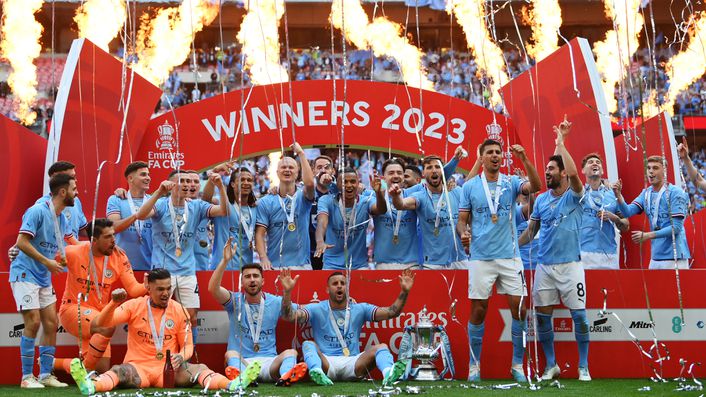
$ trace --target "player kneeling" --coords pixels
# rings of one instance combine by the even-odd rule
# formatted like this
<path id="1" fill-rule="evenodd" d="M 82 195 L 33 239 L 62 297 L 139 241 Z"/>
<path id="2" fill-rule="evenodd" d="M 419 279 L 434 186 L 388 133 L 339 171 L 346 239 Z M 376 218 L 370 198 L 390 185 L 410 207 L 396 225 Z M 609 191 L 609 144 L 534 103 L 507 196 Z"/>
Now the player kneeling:
<path id="1" fill-rule="evenodd" d="M 356 380 L 368 375 L 369 371 L 377 367 L 383 374 L 383 386 L 390 386 L 402 376 L 406 367 L 406 361 L 393 362 L 393 357 L 386 344 L 377 344 L 360 353 L 360 334 L 362 326 L 368 321 L 382 321 L 394 318 L 400 315 L 414 282 L 414 274 L 409 270 L 404 270 L 400 276 L 400 294 L 392 305 L 386 308 L 382 308 L 366 303 L 356 303 L 350 299 L 345 275 L 338 271 L 331 274 L 327 280 L 329 299 L 321 302 L 309 304 L 297 310 L 292 309 L 290 295 L 296 280 L 284 275 L 279 276 L 284 290 L 282 307 L 283 317 L 291 321 L 297 320 L 300 324 L 309 323 L 313 332 L 314 341 L 305 341 L 302 346 L 304 357 L 312 380 L 319 385 L 332 385 L 334 380 Z"/>
<path id="2" fill-rule="evenodd" d="M 114 327 L 123 323 L 128 323 L 127 350 L 123 364 L 113 366 L 110 371 L 96 377 L 89 377 L 80 360 L 76 358 L 71 361 L 71 374 L 83 395 L 87 395 L 111 390 L 118 387 L 129 388 L 164 387 L 163 372 L 167 350 L 172 352 L 171 357 L 174 374 L 174 387 L 190 387 L 196 382 L 211 389 L 225 389 L 233 390 L 237 387 L 224 376 L 214 372 L 202 364 L 192 364 L 187 362 L 193 353 L 193 345 L 189 317 L 183 306 L 171 299 L 171 274 L 165 269 L 155 269 L 148 273 L 147 297 L 137 298 L 124 302 L 127 296 L 126 290 L 118 289 L 112 292 L 112 300 L 92 322 L 99 327 Z"/>
<path id="3" fill-rule="evenodd" d="M 257 379 L 264 382 L 269 382 L 275 379 L 278 386 L 287 386 L 301 379 L 308 371 L 305 363 L 296 363 L 297 352 L 290 348 L 277 355 L 276 348 L 276 326 L 282 311 L 282 297 L 262 292 L 264 281 L 261 265 L 255 264 L 242 265 L 240 274 L 243 293 L 229 291 L 221 286 L 222 278 L 227 265 L 233 257 L 237 250 L 231 237 L 224 246 L 222 258 L 211 277 L 208 289 L 215 300 L 222 304 L 228 315 L 230 324 L 227 350 L 225 355 L 226 363 L 226 376 L 234 381 L 238 387 L 244 388 Z M 290 279 L 288 270 L 283 270 L 283 275 Z"/>

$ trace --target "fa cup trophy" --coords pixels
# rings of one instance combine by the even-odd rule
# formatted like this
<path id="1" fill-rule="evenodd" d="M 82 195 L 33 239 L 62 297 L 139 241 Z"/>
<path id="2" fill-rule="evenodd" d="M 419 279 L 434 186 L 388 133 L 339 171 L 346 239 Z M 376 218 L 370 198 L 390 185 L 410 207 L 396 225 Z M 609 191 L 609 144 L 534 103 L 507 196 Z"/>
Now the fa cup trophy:
<path id="1" fill-rule="evenodd" d="M 407 326 L 400 347 L 400 351 L 399 355 L 401 359 L 408 359 L 408 366 L 407 377 L 415 380 L 426 381 L 433 381 L 441 379 L 448 371 L 453 377 L 454 367 L 448 337 L 445 332 L 443 326 L 433 324 L 429 319 L 426 305 L 419 314 L 418 322 L 413 326 Z M 443 358 L 444 369 L 440 375 L 434 363 L 440 356 Z M 438 333 L 441 338 L 440 344 L 436 342 L 436 337 Z M 418 366 L 411 368 L 412 361 L 418 362 Z"/>

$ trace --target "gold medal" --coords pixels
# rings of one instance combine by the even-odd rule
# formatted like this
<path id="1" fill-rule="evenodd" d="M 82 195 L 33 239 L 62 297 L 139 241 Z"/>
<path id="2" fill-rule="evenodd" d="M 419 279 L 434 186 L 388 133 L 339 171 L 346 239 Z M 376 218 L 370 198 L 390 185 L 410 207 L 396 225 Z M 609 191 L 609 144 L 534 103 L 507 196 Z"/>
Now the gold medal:
<path id="1" fill-rule="evenodd" d="M 157 352 L 156 357 L 158 360 L 162 360 L 164 358 L 164 354 L 161 352 Z"/>
<path id="2" fill-rule="evenodd" d="M 350 356 L 350 349 L 349 351 L 348 347 L 343 347 L 342 351 L 344 356 L 346 357 Z"/>
<path id="3" fill-rule="evenodd" d="M 182 255 L 182 251 L 180 247 L 176 247 L 175 253 L 176 257 L 180 257 Z"/>
<path id="4" fill-rule="evenodd" d="M 397 235 L 393 235 L 393 236 L 392 240 L 393 244 L 398 244 L 399 242 L 399 237 Z"/>
<path id="5" fill-rule="evenodd" d="M 260 347 L 258 343 L 255 343 L 253 348 L 254 352 L 258 352 L 260 351 Z"/>
<path id="6" fill-rule="evenodd" d="M 434 230 L 434 236 L 437 236 L 438 238 L 439 234 L 439 230 L 437 226 Z"/>
<path id="7" fill-rule="evenodd" d="M 492 214 L 491 217 L 492 223 L 496 224 L 498 221 L 498 215 L 496 214 Z"/>
<path id="8" fill-rule="evenodd" d="M 292 222 L 288 224 L 288 229 L 290 232 L 294 232 L 296 229 L 296 224 Z"/>

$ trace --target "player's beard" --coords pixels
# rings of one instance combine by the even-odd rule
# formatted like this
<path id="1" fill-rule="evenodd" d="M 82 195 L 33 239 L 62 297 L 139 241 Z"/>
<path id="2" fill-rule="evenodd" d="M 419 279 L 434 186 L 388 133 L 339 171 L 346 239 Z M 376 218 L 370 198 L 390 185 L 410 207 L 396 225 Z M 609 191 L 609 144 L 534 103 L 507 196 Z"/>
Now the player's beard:
<path id="1" fill-rule="evenodd" d="M 73 207 L 75 202 L 75 201 L 74 197 L 66 196 L 64 199 L 64 205 L 68 207 Z"/>

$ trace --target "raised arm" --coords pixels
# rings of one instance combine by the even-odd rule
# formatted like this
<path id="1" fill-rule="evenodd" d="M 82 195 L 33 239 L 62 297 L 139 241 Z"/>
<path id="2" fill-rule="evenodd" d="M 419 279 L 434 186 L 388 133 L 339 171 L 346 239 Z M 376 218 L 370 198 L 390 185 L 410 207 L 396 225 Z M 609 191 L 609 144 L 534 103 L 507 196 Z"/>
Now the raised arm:
<path id="1" fill-rule="evenodd" d="M 529 184 L 524 184 L 522 193 L 527 195 L 533 193 L 537 192 L 541 190 L 542 184 L 541 180 L 537 171 L 533 164 L 529 160 L 526 155 L 525 149 L 520 145 L 513 145 L 510 149 L 514 155 L 518 157 L 522 163 L 527 173 Z"/>
<path id="2" fill-rule="evenodd" d="M 371 215 L 379 215 L 384 214 L 387 210 L 387 202 L 385 198 L 384 194 L 381 188 L 381 182 L 380 178 L 376 175 L 370 177 L 370 182 L 375 194 L 376 202 L 372 206 L 370 212 Z"/>
<path id="3" fill-rule="evenodd" d="M 465 151 L 462 146 L 458 146 L 455 150 L 454 155 L 448 163 L 444 165 L 443 170 L 445 179 L 449 179 L 454 174 L 457 167 L 461 159 L 463 159 L 467 155 Z"/>
<path id="4" fill-rule="evenodd" d="M 301 165 L 302 175 L 302 181 L 304 185 L 304 195 L 307 199 L 311 200 L 315 200 L 315 181 L 314 177 L 313 172 L 304 151 L 299 144 L 295 142 L 291 146 L 294 152 L 299 157 Z"/>
<path id="5" fill-rule="evenodd" d="M 232 242 L 234 237 L 230 236 L 223 248 L 223 253 L 221 261 L 219 262 L 210 279 L 208 285 L 208 290 L 212 297 L 221 305 L 225 304 L 230 298 L 230 293 L 227 289 L 222 287 L 222 281 L 223 275 L 228 263 L 231 261 L 237 249 L 236 245 Z"/>
<path id="6" fill-rule="evenodd" d="M 400 315 L 408 297 L 409 292 L 413 286 L 415 274 L 410 269 L 405 269 L 399 277 L 400 283 L 400 293 L 394 302 L 389 306 L 385 308 L 379 308 L 375 312 L 374 321 L 382 321 L 394 318 Z"/>
<path id="7" fill-rule="evenodd" d="M 300 275 L 296 275 L 293 279 L 291 276 L 290 270 L 285 268 L 281 270 L 278 279 L 282 285 L 283 291 L 280 317 L 285 320 L 290 322 L 297 321 L 301 326 L 307 321 L 306 314 L 302 309 L 298 309 L 294 310 L 291 299 L 291 292 L 295 285 Z"/>
<path id="8" fill-rule="evenodd" d="M 219 189 L 219 205 L 212 207 L 209 215 L 212 217 L 218 217 L 227 215 L 228 211 L 228 205 L 227 194 L 220 174 L 216 173 L 212 173 L 209 177 L 207 184 L 213 185 Z"/>
<path id="9" fill-rule="evenodd" d="M 575 192 L 581 194 L 583 191 L 583 184 L 580 178 L 575 162 L 569 152 L 565 147 L 564 142 L 570 131 L 572 123 L 568 121 L 565 114 L 564 120 L 558 126 L 554 126 L 554 130 L 557 136 L 556 143 L 555 154 L 560 155 L 563 161 L 565 170 L 569 179 L 570 188 Z"/>
<path id="10" fill-rule="evenodd" d="M 625 219 L 629 218 L 642 212 L 643 210 L 638 204 L 632 203 L 628 205 L 624 199 L 622 195 L 622 179 L 620 179 L 612 184 L 611 187 L 617 200 L 617 209 L 622 215 Z"/>
<path id="11" fill-rule="evenodd" d="M 128 312 L 123 310 L 121 314 L 117 315 L 114 314 L 115 310 L 127 299 L 127 293 L 125 289 L 119 288 L 111 292 L 111 301 L 104 307 L 96 318 L 95 317 L 92 323 L 92 327 L 102 327 L 100 328 L 112 327 L 125 322 L 128 320 Z"/>
<path id="12" fill-rule="evenodd" d="M 147 292 L 145 285 L 146 283 L 147 274 L 145 272 L 145 282 L 139 283 L 136 279 L 128 259 L 126 255 L 124 255 L 124 260 L 123 265 L 124 269 L 121 273 L 120 280 L 125 289 L 126 289 L 129 296 L 134 298 L 135 297 L 144 296 Z"/>
<path id="13" fill-rule="evenodd" d="M 157 200 L 166 195 L 175 188 L 175 183 L 170 181 L 162 181 L 159 187 L 155 193 L 141 206 L 136 215 L 138 220 L 143 220 L 151 217 L 155 214 L 153 210 Z"/>
<path id="14" fill-rule="evenodd" d="M 679 157 L 680 157 L 684 164 L 686 169 L 688 178 L 695 184 L 697 188 L 703 191 L 706 191 L 706 181 L 703 177 L 695 167 L 689 155 L 689 151 L 687 142 L 686 137 L 682 137 L 682 143 L 679 144 L 677 149 Z"/>
<path id="15" fill-rule="evenodd" d="M 393 206 L 398 210 L 416 210 L 417 203 L 415 199 L 409 197 L 404 199 L 402 196 L 402 191 L 401 187 L 397 184 L 393 184 L 389 189 L 389 194 L 391 198 Z"/>

